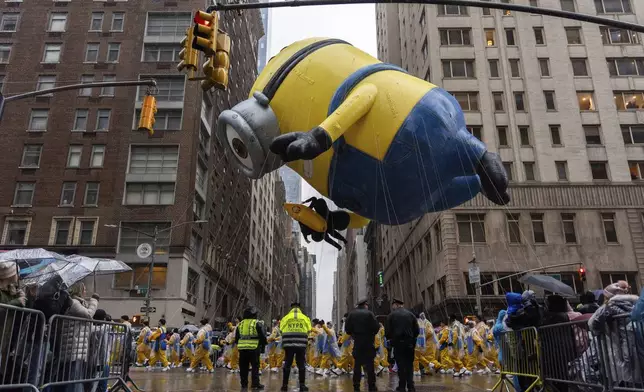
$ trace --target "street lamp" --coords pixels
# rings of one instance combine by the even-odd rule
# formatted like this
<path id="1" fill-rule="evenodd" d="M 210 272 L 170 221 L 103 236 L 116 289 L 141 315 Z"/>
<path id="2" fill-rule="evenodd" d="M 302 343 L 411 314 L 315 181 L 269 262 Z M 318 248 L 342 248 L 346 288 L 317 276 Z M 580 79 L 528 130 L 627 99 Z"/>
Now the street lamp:
<path id="1" fill-rule="evenodd" d="M 146 305 L 145 314 L 148 321 L 150 320 L 149 313 L 150 315 L 151 293 L 151 289 L 153 270 L 155 262 L 155 258 L 156 246 L 159 234 L 177 227 L 189 224 L 194 224 L 207 223 L 207 220 L 198 220 L 196 221 L 192 221 L 176 224 L 162 230 L 158 230 L 158 226 L 155 224 L 153 234 L 147 233 L 134 228 L 120 225 L 122 226 L 119 227 L 139 233 L 152 239 L 152 246 L 151 257 L 145 303 Z M 110 228 L 118 228 L 119 226 L 112 224 L 106 224 L 103 226 Z"/>

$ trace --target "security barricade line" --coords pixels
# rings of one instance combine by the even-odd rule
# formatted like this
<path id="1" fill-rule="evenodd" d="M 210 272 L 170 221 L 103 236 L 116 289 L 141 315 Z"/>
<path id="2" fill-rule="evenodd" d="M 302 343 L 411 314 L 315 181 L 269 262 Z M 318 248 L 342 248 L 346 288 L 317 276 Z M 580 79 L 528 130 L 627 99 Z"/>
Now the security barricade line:
<path id="1" fill-rule="evenodd" d="M 540 354 L 538 338 L 538 332 L 536 328 L 531 327 L 520 330 L 503 332 L 499 340 L 499 353 L 501 361 L 501 376 L 492 389 L 493 392 L 499 388 L 504 387 L 508 389 L 506 383 L 510 383 L 509 378 L 516 377 L 516 382 L 520 385 L 522 392 L 528 392 L 542 385 L 540 365 Z M 512 384 L 512 389 L 515 389 Z"/>

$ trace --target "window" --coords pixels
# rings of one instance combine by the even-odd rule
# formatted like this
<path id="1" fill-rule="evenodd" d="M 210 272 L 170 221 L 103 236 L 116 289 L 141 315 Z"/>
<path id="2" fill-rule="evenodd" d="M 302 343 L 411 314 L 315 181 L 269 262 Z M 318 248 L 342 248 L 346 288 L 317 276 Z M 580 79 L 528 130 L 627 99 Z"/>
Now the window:
<path id="1" fill-rule="evenodd" d="M 199 274 L 191 268 L 189 268 L 187 281 L 186 294 L 187 302 L 192 303 L 190 304 L 196 305 L 198 298 L 197 299 L 198 293 Z"/>
<path id="2" fill-rule="evenodd" d="M 561 9 L 564 11 L 572 12 L 576 12 L 576 9 L 574 0 L 560 0 Z"/>
<path id="3" fill-rule="evenodd" d="M 53 32 L 62 32 L 66 31 L 67 17 L 67 13 L 51 13 L 49 20 L 48 31 Z"/>
<path id="4" fill-rule="evenodd" d="M 546 107 L 547 110 L 554 111 L 556 110 L 556 106 L 555 93 L 554 91 L 544 91 L 544 95 L 545 99 Z"/>
<path id="5" fill-rule="evenodd" d="M 93 83 L 94 81 L 94 76 L 92 75 L 83 75 L 82 74 L 80 83 Z M 90 87 L 86 88 L 84 88 L 79 90 L 79 96 L 91 96 L 92 94 L 92 90 L 94 90 Z"/>
<path id="6" fill-rule="evenodd" d="M 504 10 L 502 11 L 504 16 L 509 16 L 511 15 L 511 11 L 509 10 Z M 501 3 L 506 4 L 511 4 L 511 0 L 500 0 Z"/>
<path id="7" fill-rule="evenodd" d="M 10 44 L 0 44 L 0 63 L 4 64 L 9 63 L 11 53 L 12 45 Z"/>
<path id="8" fill-rule="evenodd" d="M 27 241 L 29 230 L 30 224 L 30 220 L 5 220 L 5 228 L 4 245 L 27 245 Z"/>
<path id="9" fill-rule="evenodd" d="M 67 163 L 67 167 L 73 168 L 77 168 L 81 166 L 80 165 L 82 154 L 82 146 L 78 145 L 73 145 L 69 147 L 69 149 Z"/>
<path id="10" fill-rule="evenodd" d="M 144 49 L 144 61 L 149 62 L 172 62 L 179 61 L 179 54 L 181 47 L 176 45 L 166 44 L 145 44 Z"/>
<path id="11" fill-rule="evenodd" d="M 116 289 L 133 290 L 144 282 L 145 285 L 149 278 L 149 265 L 131 264 L 132 271 L 114 274 L 113 287 Z M 152 271 L 152 289 L 163 289 L 166 287 L 167 269 L 167 265 L 159 265 L 155 263 L 155 265 Z M 141 243 L 148 241 L 149 243 L 149 239 L 142 238 Z M 136 247 L 130 252 L 127 253 L 135 254 Z"/>
<path id="12" fill-rule="evenodd" d="M 459 240 L 460 243 L 486 243 L 485 226 L 485 214 L 456 214 L 457 223 Z"/>
<path id="13" fill-rule="evenodd" d="M 595 6 L 597 14 L 614 13 L 632 13 L 631 5 L 629 0 L 595 0 Z"/>
<path id="14" fill-rule="evenodd" d="M 96 225 L 96 220 L 91 220 L 84 219 L 82 220 L 78 220 L 80 226 L 79 230 L 78 245 L 94 245 L 94 233 Z"/>
<path id="15" fill-rule="evenodd" d="M 491 47 L 496 46 L 496 38 L 495 29 L 484 29 L 485 32 L 486 46 Z"/>
<path id="16" fill-rule="evenodd" d="M 56 76 L 46 75 L 42 75 L 44 76 L 39 76 L 38 79 L 36 89 L 38 91 L 40 91 L 54 88 L 56 83 Z M 51 94 L 46 94 L 49 95 L 53 95 Z"/>
<path id="17" fill-rule="evenodd" d="M 613 283 L 623 280 L 628 283 L 631 290 L 630 291 L 635 293 L 639 292 L 637 288 L 637 280 L 635 272 L 630 273 L 601 273 L 602 287 L 605 287 Z"/>
<path id="18" fill-rule="evenodd" d="M 422 30 L 425 30 L 426 26 L 426 22 L 425 11 L 423 7 L 420 18 L 420 25 Z"/>
<path id="19" fill-rule="evenodd" d="M 507 28 L 505 29 L 506 41 L 506 45 L 511 46 L 516 46 L 515 33 L 515 29 L 511 28 Z"/>
<path id="20" fill-rule="evenodd" d="M 478 98 L 478 92 L 457 92 L 453 94 L 456 99 L 461 107 L 463 111 L 479 111 Z"/>
<path id="21" fill-rule="evenodd" d="M 74 182 L 64 182 L 61 191 L 60 206 L 73 206 L 75 197 L 76 187 L 77 184 Z"/>
<path id="22" fill-rule="evenodd" d="M 171 234 L 170 223 L 162 222 L 122 222 L 118 244 L 119 244 L 119 253 L 136 254 L 136 248 L 143 243 L 149 243 L 153 235 L 155 226 L 157 227 L 157 243 L 156 245 L 157 253 L 168 253 Z M 147 236 L 140 233 L 146 233 L 151 235 Z"/>
<path id="23" fill-rule="evenodd" d="M 115 87 L 111 86 L 113 87 L 102 87 L 101 90 L 100 95 L 103 96 L 114 96 L 115 94 Z M 103 82 L 115 82 L 116 80 L 116 76 L 114 75 L 104 75 L 103 78 Z"/>
<path id="24" fill-rule="evenodd" d="M 499 78 L 500 76 L 498 64 L 498 60 L 496 59 L 490 59 L 489 61 L 488 59 L 490 73 L 490 77 L 493 78 Z"/>
<path id="25" fill-rule="evenodd" d="M 557 273 L 549 274 L 548 276 L 552 277 L 571 287 L 576 294 L 584 294 L 584 286 L 578 273 L 567 273 Z M 550 295 L 554 293 L 547 290 L 543 290 L 546 295 Z"/>
<path id="26" fill-rule="evenodd" d="M 555 163 L 557 174 L 557 179 L 560 181 L 568 181 L 567 161 L 556 161 Z"/>
<path id="27" fill-rule="evenodd" d="M 35 182 L 18 182 L 16 185 L 16 192 L 15 190 L 13 205 L 32 205 L 33 198 L 35 189 Z"/>
<path id="28" fill-rule="evenodd" d="M 541 76 L 544 77 L 551 77 L 549 63 L 549 59 L 545 58 L 540 58 L 542 59 L 538 59 L 540 70 Z"/>
<path id="29" fill-rule="evenodd" d="M 120 32 L 124 31 L 124 20 L 125 14 L 122 12 L 114 12 L 112 15 L 111 31 Z"/>
<path id="30" fill-rule="evenodd" d="M 445 78 L 471 78 L 475 77 L 474 70 L 474 60 L 443 60 L 442 63 L 443 69 L 443 73 Z"/>
<path id="31" fill-rule="evenodd" d="M 3 13 L 0 20 L 0 31 L 5 32 L 16 32 L 19 21 L 19 13 Z"/>
<path id="32" fill-rule="evenodd" d="M 48 120 L 49 109 L 32 109 L 30 116 L 29 128 L 27 129 L 30 131 L 46 131 Z"/>
<path id="33" fill-rule="evenodd" d="M 583 128 L 584 133 L 587 146 L 588 145 L 601 145 L 602 143 L 601 134 L 599 125 L 584 125 Z"/>
<path id="34" fill-rule="evenodd" d="M 126 187 L 125 204 L 128 205 L 170 205 L 174 204 L 174 183 L 127 183 Z"/>
<path id="35" fill-rule="evenodd" d="M 433 235 L 435 242 L 435 246 L 437 254 L 443 250 L 442 235 L 441 223 L 439 219 L 434 226 L 433 229 Z"/>
<path id="36" fill-rule="evenodd" d="M 533 236 L 533 240 L 535 244 L 540 243 L 546 243 L 545 231 L 544 224 L 544 215 L 540 213 L 530 213 Z"/>
<path id="37" fill-rule="evenodd" d="M 154 130 L 158 131 L 165 130 L 163 131 L 181 130 L 182 120 L 182 109 L 159 109 L 155 115 L 155 119 Z M 136 110 L 136 122 L 133 129 L 137 128 L 140 115 L 140 110 Z"/>
<path id="38" fill-rule="evenodd" d="M 92 148 L 90 160 L 90 167 L 93 168 L 98 168 L 103 167 L 105 152 L 105 145 L 93 145 Z"/>
<path id="39" fill-rule="evenodd" d="M 192 19 L 190 13 L 149 13 L 147 23 L 146 36 L 180 36 L 184 34 L 186 29 L 190 26 Z"/>
<path id="40" fill-rule="evenodd" d="M 520 60 L 518 59 L 509 59 L 511 77 L 516 78 L 517 78 L 521 77 L 520 64 Z"/>
<path id="41" fill-rule="evenodd" d="M 508 181 L 514 181 L 513 167 L 513 163 L 511 162 L 503 162 L 503 166 L 505 170 L 507 175 Z"/>
<path id="42" fill-rule="evenodd" d="M 71 219 L 54 219 L 53 223 L 54 227 L 53 240 L 53 245 L 71 245 L 70 236 L 72 232 L 71 228 L 73 220 Z"/>
<path id="43" fill-rule="evenodd" d="M 480 126 L 468 126 L 467 128 L 468 132 L 478 139 L 481 140 L 482 140 L 482 127 Z"/>
<path id="44" fill-rule="evenodd" d="M 496 295 L 494 290 L 496 283 L 487 284 L 485 283 L 492 282 L 496 277 L 494 274 L 481 272 L 480 275 L 480 283 L 486 285 L 481 287 L 481 296 L 492 296 Z M 466 284 L 466 290 L 467 294 L 472 296 L 476 295 L 476 285 L 471 283 L 469 279 L 469 273 L 465 271 L 464 275 Z"/>
<path id="45" fill-rule="evenodd" d="M 574 76 L 588 76 L 587 62 L 585 58 L 571 58 L 572 67 Z"/>
<path id="46" fill-rule="evenodd" d="M 482 9 L 481 7 L 482 15 L 485 16 L 489 16 L 491 15 L 491 11 L 490 8 L 484 7 Z M 482 0 L 488 2 L 492 0 Z"/>
<path id="47" fill-rule="evenodd" d="M 607 59 L 607 63 L 609 70 L 610 76 L 644 76 L 644 58 L 618 58 L 616 59 Z"/>
<path id="48" fill-rule="evenodd" d="M 535 173 L 535 163 L 533 162 L 523 162 L 524 169 L 526 178 L 526 181 L 534 181 L 536 180 Z"/>
<path id="49" fill-rule="evenodd" d="M 62 48 L 62 44 L 45 44 L 44 52 L 43 57 L 43 63 L 59 63 L 60 61 L 61 52 Z"/>
<path id="50" fill-rule="evenodd" d="M 132 146 L 128 173 L 139 174 L 177 173 L 178 160 L 178 146 Z"/>
<path id="51" fill-rule="evenodd" d="M 591 161 L 590 164 L 591 171 L 593 180 L 608 180 L 609 178 L 608 173 L 607 162 L 601 161 Z"/>
<path id="52" fill-rule="evenodd" d="M 159 102 L 182 102 L 184 97 L 184 90 L 185 80 L 184 76 L 175 77 L 157 76 L 153 77 L 143 76 L 139 78 L 141 80 L 156 79 L 158 92 L 157 90 L 156 100 Z M 146 92 L 146 88 L 139 88 L 138 95 L 138 101 L 142 102 Z"/>
<path id="53" fill-rule="evenodd" d="M 107 60 L 108 63 L 114 63 L 118 62 L 119 58 L 120 50 L 120 43 L 109 43 L 108 45 Z"/>
<path id="54" fill-rule="evenodd" d="M 98 205 L 99 191 L 100 184 L 97 182 L 88 182 L 86 185 L 84 200 L 84 205 L 94 206 Z"/>
<path id="55" fill-rule="evenodd" d="M 101 44 L 95 43 L 88 43 L 86 47 L 85 60 L 85 62 L 94 63 L 98 62 L 99 46 Z"/>
<path id="56" fill-rule="evenodd" d="M 471 29 L 439 29 L 439 32 L 441 41 L 441 45 L 450 46 L 467 46 L 471 45 Z"/>
<path id="57" fill-rule="evenodd" d="M 535 41 L 536 45 L 545 45 L 546 43 L 544 29 L 543 27 L 534 27 L 533 32 L 534 30 Z"/>
<path id="58" fill-rule="evenodd" d="M 621 129 L 625 145 L 626 144 L 640 144 L 644 143 L 644 125 L 622 125 Z"/>
<path id="59" fill-rule="evenodd" d="M 72 131 L 86 131 L 87 129 L 88 109 L 77 109 L 75 113 L 75 118 L 73 127 Z"/>
<path id="60" fill-rule="evenodd" d="M 604 229 L 605 237 L 606 242 L 615 244 L 618 243 L 615 220 L 615 213 L 601 213 L 601 217 Z"/>
<path id="61" fill-rule="evenodd" d="M 514 92 L 515 106 L 516 110 L 519 111 L 525 111 L 525 102 L 524 93 L 522 92 Z"/>
<path id="62" fill-rule="evenodd" d="M 614 92 L 614 96 L 617 110 L 631 110 L 644 109 L 644 97 L 642 92 L 637 91 L 635 92 Z"/>
<path id="63" fill-rule="evenodd" d="M 88 30 L 93 31 L 102 31 L 102 27 L 103 23 L 104 15 L 102 12 L 93 12 L 91 16 L 90 29 Z"/>
<path id="64" fill-rule="evenodd" d="M 579 45 L 583 44 L 581 30 L 581 28 L 577 27 L 569 27 L 565 29 L 567 39 L 567 43 L 570 45 Z"/>
<path id="65" fill-rule="evenodd" d="M 494 92 L 492 93 L 493 97 L 494 105 L 495 112 L 505 112 L 504 99 L 503 92 Z"/>
<path id="66" fill-rule="evenodd" d="M 497 126 L 497 131 L 499 142 L 499 146 L 502 147 L 509 147 L 509 140 L 507 131 L 507 127 L 503 126 Z"/>
<path id="67" fill-rule="evenodd" d="M 509 243 L 521 243 L 520 214 L 506 214 L 508 237 Z"/>
<path id="68" fill-rule="evenodd" d="M 27 168 L 38 168 L 40 163 L 41 155 L 43 146 L 39 144 L 28 144 L 24 146 L 23 151 L 20 167 Z"/>
<path id="69" fill-rule="evenodd" d="M 467 9 L 468 8 L 463 6 L 447 5 L 437 5 L 438 15 L 459 15 L 464 16 L 468 15 Z"/>
<path id="70" fill-rule="evenodd" d="M 644 179 L 644 162 L 639 162 L 629 161 L 629 170 L 631 175 L 631 179 L 634 181 L 640 180 Z M 642 217 L 644 220 L 644 215 Z"/>
<path id="71" fill-rule="evenodd" d="M 531 146 L 531 140 L 530 136 L 529 127 L 527 126 L 519 126 L 518 129 L 519 129 L 519 133 L 521 146 Z"/>
<path id="72" fill-rule="evenodd" d="M 640 40 L 639 39 L 638 33 L 616 28 L 612 28 L 608 27 L 600 26 L 600 32 L 602 37 L 602 41 L 604 45 L 619 45 L 638 44 Z"/>
<path id="73" fill-rule="evenodd" d="M 96 130 L 99 131 L 107 131 L 109 128 L 110 118 L 111 114 L 111 110 L 109 109 L 98 109 L 97 113 Z"/>
<path id="74" fill-rule="evenodd" d="M 421 51 L 423 58 L 427 58 L 428 56 L 428 45 L 427 38 L 425 38 L 425 39 L 422 46 Z"/>
<path id="75" fill-rule="evenodd" d="M 573 244 L 577 242 L 576 236 L 575 219 L 575 213 L 562 213 L 561 218 L 563 227 L 564 239 L 565 243 L 569 243 Z"/>
<path id="76" fill-rule="evenodd" d="M 596 109 L 594 101 L 594 97 L 593 92 L 577 92 L 577 96 L 580 110 L 585 111 L 595 111 Z"/>

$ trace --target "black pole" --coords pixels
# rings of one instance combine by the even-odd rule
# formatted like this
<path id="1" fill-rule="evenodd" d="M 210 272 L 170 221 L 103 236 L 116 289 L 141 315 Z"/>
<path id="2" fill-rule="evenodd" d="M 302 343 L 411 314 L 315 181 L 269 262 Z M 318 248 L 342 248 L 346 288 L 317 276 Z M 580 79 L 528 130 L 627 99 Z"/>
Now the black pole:
<path id="1" fill-rule="evenodd" d="M 497 9 L 529 13 L 575 20 L 613 27 L 637 32 L 644 33 L 644 26 L 642 25 L 591 15 L 553 9 L 542 8 L 516 4 L 508 4 L 482 1 L 478 0 L 353 0 L 349 1 L 345 0 L 291 0 L 287 1 L 246 3 L 222 4 L 218 4 L 208 7 L 207 12 L 268 8 L 275 8 L 332 5 L 373 4 L 428 4 L 461 6 Z"/>

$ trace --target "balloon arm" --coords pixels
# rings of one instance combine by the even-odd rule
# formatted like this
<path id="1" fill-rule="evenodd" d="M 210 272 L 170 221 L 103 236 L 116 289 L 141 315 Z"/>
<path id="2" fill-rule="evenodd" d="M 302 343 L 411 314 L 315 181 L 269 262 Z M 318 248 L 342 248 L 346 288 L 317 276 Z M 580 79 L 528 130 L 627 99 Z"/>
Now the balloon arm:
<path id="1" fill-rule="evenodd" d="M 375 85 L 371 84 L 364 84 L 354 89 L 351 93 L 334 112 L 329 115 L 319 126 L 324 130 L 333 142 L 342 136 L 348 129 L 369 112 L 375 101 L 378 91 Z"/>

